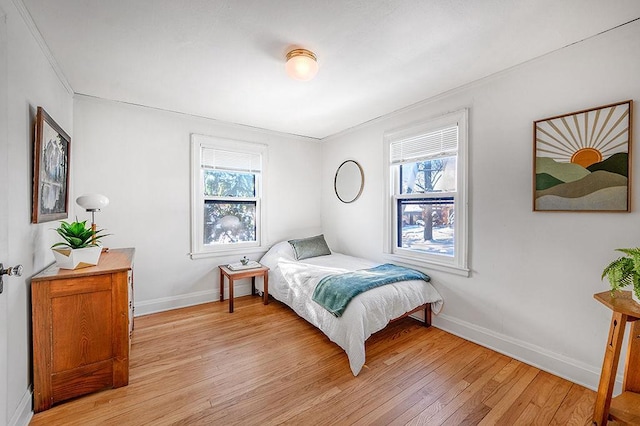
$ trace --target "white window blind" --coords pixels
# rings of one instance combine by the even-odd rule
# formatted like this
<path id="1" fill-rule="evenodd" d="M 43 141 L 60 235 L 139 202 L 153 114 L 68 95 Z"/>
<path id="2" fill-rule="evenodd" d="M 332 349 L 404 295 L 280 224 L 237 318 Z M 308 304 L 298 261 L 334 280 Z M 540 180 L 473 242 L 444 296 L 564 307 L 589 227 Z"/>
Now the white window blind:
<path id="1" fill-rule="evenodd" d="M 261 173 L 261 155 L 257 153 L 250 153 L 234 151 L 229 151 L 205 147 L 202 147 L 201 160 L 201 168 L 239 172 Z"/>
<path id="2" fill-rule="evenodd" d="M 446 157 L 456 155 L 458 148 L 458 125 L 406 138 L 396 141 L 390 142 L 390 164 L 402 164 Z"/>

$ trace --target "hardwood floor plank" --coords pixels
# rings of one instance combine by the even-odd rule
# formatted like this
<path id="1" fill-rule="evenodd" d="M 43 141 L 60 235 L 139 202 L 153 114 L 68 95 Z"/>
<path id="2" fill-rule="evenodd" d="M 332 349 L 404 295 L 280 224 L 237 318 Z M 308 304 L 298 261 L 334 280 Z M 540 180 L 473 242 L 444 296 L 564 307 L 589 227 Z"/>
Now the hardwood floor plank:
<path id="1" fill-rule="evenodd" d="M 508 394 L 515 383 L 529 370 L 527 365 L 515 360 L 512 360 L 494 379 L 495 385 L 491 393 L 486 396 L 483 402 L 490 407 L 495 407 Z"/>
<path id="2" fill-rule="evenodd" d="M 522 374 L 500 401 L 493 406 L 491 411 L 485 416 L 479 424 L 480 425 L 509 424 L 507 423 L 502 423 L 502 418 L 514 405 L 518 398 L 534 379 L 539 372 L 539 370 L 533 367 L 527 366 Z"/>
<path id="3" fill-rule="evenodd" d="M 532 401 L 546 390 L 551 390 L 553 384 L 549 379 L 548 374 L 542 371 L 538 371 L 531 383 L 525 388 L 523 392 L 518 395 L 506 410 L 503 416 L 499 419 L 499 423 L 506 424 L 514 424 L 519 418 Z"/>
<path id="4" fill-rule="evenodd" d="M 259 297 L 236 298 L 234 314 L 228 314 L 228 304 L 216 302 L 136 318 L 130 362 L 129 386 L 95 393 L 60 404 L 33 416 L 31 425 L 281 425 L 333 425 L 338 424 L 371 425 L 441 424 L 450 425 L 502 424 L 589 424 L 596 393 L 433 327 L 426 328 L 413 319 L 406 318 L 373 335 L 366 343 L 366 365 L 357 377 L 352 376 L 345 353 L 320 332 L 281 303 L 275 301 L 265 306 Z"/>
<path id="5" fill-rule="evenodd" d="M 400 392 L 403 397 L 399 398 L 399 402 L 375 422 L 379 424 L 385 424 L 396 417 L 400 414 L 415 406 L 423 397 L 424 392 L 423 388 L 439 376 L 433 372 L 448 362 L 450 355 L 457 352 L 468 355 L 462 341 L 450 338 L 441 340 L 442 345 L 438 350 L 434 350 L 430 356 L 428 353 L 421 354 L 427 358 L 423 360 L 411 357 L 406 359 L 387 375 L 394 381 L 388 386 L 393 386 L 397 388 L 396 395 Z"/>
<path id="6" fill-rule="evenodd" d="M 538 376 L 542 378 L 540 381 L 530 386 L 530 391 L 534 393 L 534 396 L 523 412 L 516 420 L 513 424 L 528 425 L 545 425 L 549 424 L 569 390 L 572 384 L 558 377 L 542 371 Z"/>
<path id="7" fill-rule="evenodd" d="M 471 371 L 475 373 L 481 370 L 484 374 L 472 382 L 467 380 L 469 375 L 465 376 L 464 381 L 465 385 L 461 392 L 456 394 L 456 398 L 452 398 L 446 393 L 438 396 L 439 392 L 434 392 L 422 400 L 418 411 L 416 406 L 411 409 L 412 414 L 418 412 L 408 424 L 423 424 L 427 423 L 436 425 L 444 422 L 464 404 L 465 400 L 472 394 L 480 383 L 483 377 L 489 377 L 495 375 L 501 366 L 494 358 L 491 357 L 481 364 L 470 364 Z M 393 422 L 398 424 L 404 420 L 406 416 L 401 416 Z M 424 408 L 425 403 L 435 398 L 438 398 L 430 405 Z"/>
<path id="8" fill-rule="evenodd" d="M 432 387 L 436 384 L 432 382 L 421 388 L 408 388 L 373 409 L 369 409 L 358 421 L 351 423 L 355 425 L 384 424 L 388 424 L 400 414 L 399 411 L 406 407 L 409 408 L 405 401 L 410 400 L 411 396 L 415 396 L 421 400 L 423 404 L 427 401 L 423 395 L 429 395 L 435 400 L 426 409 L 435 412 L 441 407 L 445 405 L 466 389 L 471 384 L 464 378 L 473 370 L 482 368 L 487 362 L 488 354 L 478 351 L 476 356 L 471 352 L 465 355 L 469 358 L 473 358 L 472 362 L 466 365 L 454 375 L 443 382 L 439 386 L 429 391 L 428 388 Z M 447 376 L 442 375 L 443 379 Z"/>
<path id="9" fill-rule="evenodd" d="M 590 417 L 593 413 L 593 408 L 595 401 L 595 397 L 594 393 L 576 384 L 572 384 L 569 391 L 559 407 L 550 423 L 552 425 L 580 425 L 591 424 Z M 585 422 L 584 417 L 589 417 L 589 421 Z"/>
<path id="10" fill-rule="evenodd" d="M 362 379 L 348 382 L 347 386 L 343 388 L 343 393 L 338 401 L 330 401 L 322 406 L 314 407 L 314 410 L 304 413 L 304 417 L 315 418 L 321 417 L 328 422 L 344 420 L 343 412 L 350 411 L 352 415 L 356 408 L 349 409 L 349 407 L 362 407 L 366 410 L 373 405 L 383 404 L 382 396 L 386 399 L 390 398 L 398 392 L 404 391 L 408 394 L 416 391 L 412 388 L 403 389 L 397 386 L 398 382 L 405 383 L 409 377 L 414 379 L 414 386 L 418 389 L 430 384 L 433 380 L 443 376 L 432 373 L 438 368 L 445 364 L 449 356 L 447 352 L 443 352 L 438 356 L 429 357 L 427 353 L 422 353 L 422 358 L 415 359 L 408 371 L 397 369 L 397 373 L 402 373 L 401 378 L 394 374 L 388 374 L 388 368 L 377 369 L 372 367 Z M 449 347 L 452 352 L 455 348 L 459 358 L 464 358 L 464 349 L 460 348 L 469 342 L 450 340 L 456 344 Z M 448 367 L 455 368 L 454 362 Z M 368 389 L 367 393 L 362 391 Z M 379 390 L 386 390 L 380 393 Z"/>
<path id="11" fill-rule="evenodd" d="M 468 389 L 449 405 L 447 413 L 440 413 L 443 420 L 442 424 L 451 425 L 473 422 L 472 424 L 476 424 L 492 409 L 483 403 L 486 393 L 485 389 L 493 383 L 492 377 L 505 366 L 509 362 L 509 358 L 503 356 L 501 359 L 494 360 L 494 364 L 480 375 L 477 378 Z M 444 414 L 451 414 L 445 419 Z"/>

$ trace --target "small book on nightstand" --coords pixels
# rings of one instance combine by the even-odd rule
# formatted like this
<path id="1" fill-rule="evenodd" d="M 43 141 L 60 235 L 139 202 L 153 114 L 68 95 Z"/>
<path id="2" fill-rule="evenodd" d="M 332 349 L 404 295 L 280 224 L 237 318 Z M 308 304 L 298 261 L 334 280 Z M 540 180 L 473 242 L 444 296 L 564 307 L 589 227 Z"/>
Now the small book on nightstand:
<path id="1" fill-rule="evenodd" d="M 259 268 L 263 265 L 255 261 L 249 261 L 248 263 L 244 265 L 240 262 L 232 263 L 227 266 L 231 270 L 241 270 Z"/>

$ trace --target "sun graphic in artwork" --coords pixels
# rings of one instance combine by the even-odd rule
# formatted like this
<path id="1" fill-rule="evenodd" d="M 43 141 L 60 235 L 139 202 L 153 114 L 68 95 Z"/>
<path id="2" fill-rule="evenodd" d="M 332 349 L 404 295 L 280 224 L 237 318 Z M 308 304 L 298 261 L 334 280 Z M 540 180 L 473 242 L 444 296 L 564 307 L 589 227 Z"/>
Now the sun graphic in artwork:
<path id="1" fill-rule="evenodd" d="M 583 167 L 586 168 L 595 163 L 602 161 L 603 157 L 599 150 L 592 148 L 581 148 L 574 153 L 571 157 L 570 162 L 573 163 L 578 164 Z"/>
<path id="2" fill-rule="evenodd" d="M 603 161 L 615 154 L 628 152 L 629 144 L 629 125 L 630 103 L 622 103 L 607 107 L 556 117 L 535 122 L 535 143 L 536 157 L 550 158 L 559 163 L 572 163 L 587 168 L 592 165 Z"/>

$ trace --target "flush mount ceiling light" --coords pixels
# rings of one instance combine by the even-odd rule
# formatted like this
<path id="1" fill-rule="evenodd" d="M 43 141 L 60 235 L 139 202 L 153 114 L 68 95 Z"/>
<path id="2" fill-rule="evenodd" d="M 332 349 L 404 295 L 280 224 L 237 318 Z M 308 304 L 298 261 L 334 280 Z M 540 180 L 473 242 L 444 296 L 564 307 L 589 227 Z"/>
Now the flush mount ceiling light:
<path id="1" fill-rule="evenodd" d="M 305 49 L 294 49 L 287 53 L 286 58 L 286 73 L 292 78 L 301 81 L 309 81 L 315 76 L 318 70 L 318 66 L 317 59 L 314 53 Z"/>

